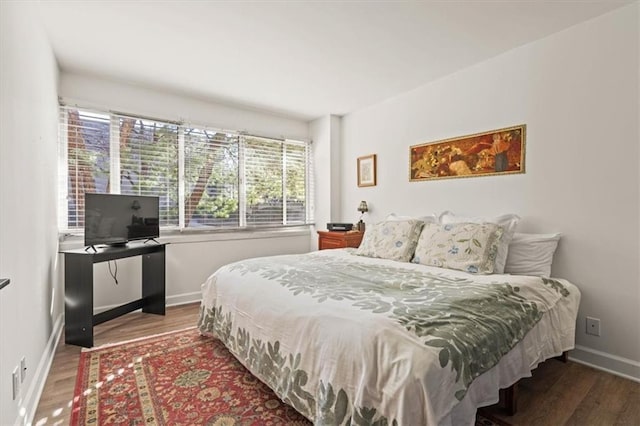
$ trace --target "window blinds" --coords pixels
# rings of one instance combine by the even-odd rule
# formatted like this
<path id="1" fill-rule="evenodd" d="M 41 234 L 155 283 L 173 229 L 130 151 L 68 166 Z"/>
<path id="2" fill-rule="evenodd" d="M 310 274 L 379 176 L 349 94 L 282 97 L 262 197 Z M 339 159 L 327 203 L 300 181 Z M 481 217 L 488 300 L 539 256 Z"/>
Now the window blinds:
<path id="1" fill-rule="evenodd" d="M 286 224 L 302 224 L 307 223 L 307 182 L 306 178 L 307 168 L 307 150 L 305 144 L 290 142 L 285 144 L 285 156 L 286 186 L 285 190 L 286 202 Z"/>
<path id="2" fill-rule="evenodd" d="M 62 118 L 60 127 L 61 135 L 61 140 L 66 142 L 63 147 L 66 154 L 65 170 L 67 179 L 65 181 L 66 187 L 60 189 L 66 202 L 63 229 L 83 228 L 84 224 L 84 192 L 108 193 L 110 177 L 110 117 L 106 115 L 73 109 L 61 109 Z"/>
<path id="3" fill-rule="evenodd" d="M 200 126 L 187 125 L 133 116 L 62 106 L 60 131 L 62 230 L 82 229 L 84 213 L 84 193 L 89 192 L 158 196 L 160 200 L 161 227 L 208 228 L 231 228 L 297 225 L 312 223 L 313 215 L 311 206 L 313 182 L 311 171 L 311 151 L 308 143 L 247 135 Z"/>
<path id="4" fill-rule="evenodd" d="M 178 126 L 174 124 L 131 117 L 94 112 L 75 108 L 61 108 L 61 142 L 65 142 L 67 183 L 61 192 L 66 200 L 66 219 L 62 229 L 82 228 L 84 215 L 84 194 L 88 192 L 99 193 L 118 193 L 132 195 L 158 196 L 160 201 L 160 226 L 178 226 L 177 173 L 177 142 Z"/>
<path id="5" fill-rule="evenodd" d="M 129 195 L 158 196 L 160 207 L 160 226 L 178 226 L 178 126 L 174 124 L 122 116 L 113 116 L 117 126 L 117 144 L 116 148 L 119 152 L 119 192 L 113 191 L 117 193 Z"/>
<path id="6" fill-rule="evenodd" d="M 284 194 L 283 189 L 283 146 L 280 141 L 270 140 L 264 138 L 250 137 L 244 137 L 244 162 L 246 197 L 246 220 L 247 226 L 268 225 L 280 225 L 284 224 L 283 213 Z"/>
<path id="7" fill-rule="evenodd" d="M 185 192 L 185 226 L 194 228 L 206 226 L 213 227 L 239 227 L 238 163 L 239 141 L 239 136 L 209 129 L 195 128 L 187 128 L 184 132 L 184 150 L 185 174 L 184 178 Z"/>

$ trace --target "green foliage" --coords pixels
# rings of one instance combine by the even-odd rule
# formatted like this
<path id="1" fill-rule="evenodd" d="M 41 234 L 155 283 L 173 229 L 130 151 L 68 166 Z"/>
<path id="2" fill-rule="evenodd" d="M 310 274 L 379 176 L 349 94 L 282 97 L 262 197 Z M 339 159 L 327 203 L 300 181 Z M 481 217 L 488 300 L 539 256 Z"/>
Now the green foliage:
<path id="1" fill-rule="evenodd" d="M 553 289 L 564 297 L 567 297 L 569 294 L 569 290 L 563 285 L 558 281 L 553 279 L 547 278 L 541 278 L 542 282 L 547 286 L 548 286 Z"/>
<path id="2" fill-rule="evenodd" d="M 239 140 L 237 136 L 196 129 L 188 129 L 185 133 L 185 171 L 186 201 L 188 205 L 191 201 L 191 195 L 200 179 L 205 178 L 205 189 L 195 208 L 193 217 L 186 220 L 195 218 L 203 225 L 211 225 L 216 224 L 216 219 L 229 217 L 238 210 L 238 158 Z M 193 224 L 187 222 L 187 226 Z"/>
<path id="3" fill-rule="evenodd" d="M 194 128 L 184 128 L 185 188 L 185 200 L 179 200 L 178 139 L 180 129 L 178 125 L 128 117 L 119 117 L 120 149 L 120 185 L 122 194 L 156 195 L 161 197 L 161 226 L 177 225 L 180 202 L 185 203 L 188 214 L 187 225 L 232 225 L 238 222 L 240 177 L 239 172 L 240 145 L 244 144 L 246 195 L 248 209 L 275 202 L 281 206 L 285 196 L 289 201 L 306 202 L 305 186 L 306 162 L 304 145 L 291 145 L 276 140 L 247 136 L 242 136 Z M 80 129 L 86 129 L 84 138 L 90 140 L 82 149 L 69 148 L 68 161 L 70 173 L 74 173 L 77 163 L 85 166 L 93 175 L 93 180 L 104 184 L 109 193 L 109 144 L 111 128 L 108 115 L 97 119 L 91 114 L 84 115 L 80 112 Z M 286 172 L 286 188 L 283 189 L 283 165 Z M 278 161 L 262 161 L 272 155 Z M 286 164 L 282 164 L 282 155 L 287 157 Z"/>
<path id="4" fill-rule="evenodd" d="M 128 118 L 120 120 L 121 132 L 129 119 L 134 121 L 133 128 L 126 139 L 120 141 L 120 154 L 121 194 L 157 195 L 162 198 L 161 205 L 166 208 L 161 209 L 161 225 L 177 225 L 178 211 L 178 172 L 177 168 L 178 150 L 178 134 L 176 125 L 138 120 Z"/>

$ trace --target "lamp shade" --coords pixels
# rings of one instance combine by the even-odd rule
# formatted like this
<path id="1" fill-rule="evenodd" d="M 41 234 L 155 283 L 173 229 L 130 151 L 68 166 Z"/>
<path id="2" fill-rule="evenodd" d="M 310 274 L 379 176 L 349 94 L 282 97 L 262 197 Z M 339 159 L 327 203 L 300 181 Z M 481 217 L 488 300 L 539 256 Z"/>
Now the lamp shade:
<path id="1" fill-rule="evenodd" d="M 357 210 L 362 213 L 368 212 L 368 207 L 366 201 L 361 201 L 359 205 Z"/>

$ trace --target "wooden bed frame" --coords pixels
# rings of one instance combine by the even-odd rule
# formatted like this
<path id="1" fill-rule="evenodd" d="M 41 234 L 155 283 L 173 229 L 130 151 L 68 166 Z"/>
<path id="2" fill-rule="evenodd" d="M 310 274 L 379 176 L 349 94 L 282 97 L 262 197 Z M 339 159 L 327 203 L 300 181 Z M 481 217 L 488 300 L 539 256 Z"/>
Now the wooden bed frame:
<path id="1" fill-rule="evenodd" d="M 515 415 L 517 411 L 518 385 L 519 381 L 508 387 L 504 389 L 500 389 L 499 404 L 506 413 L 510 416 Z M 552 358 L 560 361 L 564 363 L 568 362 L 568 352 L 566 351 L 560 355 L 556 357 Z"/>

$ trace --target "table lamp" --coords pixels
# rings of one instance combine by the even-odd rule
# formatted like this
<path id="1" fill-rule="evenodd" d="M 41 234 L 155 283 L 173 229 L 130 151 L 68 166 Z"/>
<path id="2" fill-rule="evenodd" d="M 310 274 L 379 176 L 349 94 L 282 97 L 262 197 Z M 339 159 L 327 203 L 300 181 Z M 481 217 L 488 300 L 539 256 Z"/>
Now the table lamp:
<path id="1" fill-rule="evenodd" d="M 359 205 L 357 210 L 362 213 L 359 221 L 357 224 L 357 230 L 361 232 L 365 232 L 365 224 L 362 219 L 365 213 L 368 212 L 368 207 L 366 201 L 361 201 Z"/>

